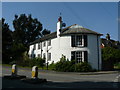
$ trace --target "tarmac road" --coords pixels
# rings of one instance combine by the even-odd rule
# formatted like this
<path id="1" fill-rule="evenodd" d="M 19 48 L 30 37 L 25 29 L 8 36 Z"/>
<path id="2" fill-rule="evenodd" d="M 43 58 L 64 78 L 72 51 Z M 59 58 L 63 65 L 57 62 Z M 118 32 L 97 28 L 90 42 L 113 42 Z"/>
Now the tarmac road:
<path id="1" fill-rule="evenodd" d="M 43 78 L 47 79 L 48 82 L 47 83 L 39 84 L 36 85 L 23 82 L 20 80 L 11 80 L 3 79 L 2 81 L 3 83 L 2 88 L 120 88 L 119 77 L 120 79 L 120 73 L 115 71 L 98 72 L 96 73 L 92 72 L 86 73 L 81 73 L 65 72 L 57 72 L 45 70 L 39 70 L 38 78 L 39 76 L 39 78 Z M 26 75 L 27 77 L 31 77 L 31 69 L 27 68 L 18 68 L 18 75 Z M 5 66 L 3 66 L 2 71 L 2 76 L 6 75 L 11 74 L 11 67 Z"/>

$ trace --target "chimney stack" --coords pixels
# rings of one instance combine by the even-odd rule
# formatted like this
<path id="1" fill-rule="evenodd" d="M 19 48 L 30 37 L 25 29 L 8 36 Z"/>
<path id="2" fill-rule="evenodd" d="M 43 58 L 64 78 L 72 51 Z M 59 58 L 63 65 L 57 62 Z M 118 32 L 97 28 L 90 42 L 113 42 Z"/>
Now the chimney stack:
<path id="1" fill-rule="evenodd" d="M 57 36 L 58 38 L 62 29 L 62 19 L 61 15 L 58 19 L 57 26 Z"/>

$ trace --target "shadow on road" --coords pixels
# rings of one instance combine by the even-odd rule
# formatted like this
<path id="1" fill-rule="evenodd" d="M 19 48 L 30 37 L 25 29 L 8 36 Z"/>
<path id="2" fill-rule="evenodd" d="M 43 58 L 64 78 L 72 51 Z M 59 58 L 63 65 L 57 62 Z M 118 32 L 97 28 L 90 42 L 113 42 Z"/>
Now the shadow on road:
<path id="1" fill-rule="evenodd" d="M 7 88 L 13 88 L 11 89 L 18 88 L 75 88 L 73 89 L 81 88 L 85 88 L 83 89 L 88 88 L 92 89 L 107 88 L 120 88 L 120 83 L 110 82 L 91 82 L 87 81 L 83 82 L 82 81 L 76 82 L 56 82 L 48 81 L 47 83 L 33 84 L 26 83 L 20 80 L 11 80 L 3 78 L 2 79 L 2 88 L 3 90 Z"/>

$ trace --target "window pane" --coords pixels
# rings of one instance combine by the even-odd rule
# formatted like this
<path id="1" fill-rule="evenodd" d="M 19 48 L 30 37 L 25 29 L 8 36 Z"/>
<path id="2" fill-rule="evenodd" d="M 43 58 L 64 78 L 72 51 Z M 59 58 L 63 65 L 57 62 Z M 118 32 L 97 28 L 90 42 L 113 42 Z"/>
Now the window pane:
<path id="1" fill-rule="evenodd" d="M 77 51 L 76 54 L 76 62 L 78 63 L 82 62 L 82 51 Z"/>
<path id="2" fill-rule="evenodd" d="M 78 35 L 80 36 L 76 36 L 76 44 L 77 46 L 81 46 L 82 44 L 82 35 Z"/>
<path id="3" fill-rule="evenodd" d="M 43 57 L 45 60 L 46 58 L 46 56 L 44 52 Z"/>
<path id="4" fill-rule="evenodd" d="M 51 60 L 51 53 L 48 53 L 48 60 Z"/>

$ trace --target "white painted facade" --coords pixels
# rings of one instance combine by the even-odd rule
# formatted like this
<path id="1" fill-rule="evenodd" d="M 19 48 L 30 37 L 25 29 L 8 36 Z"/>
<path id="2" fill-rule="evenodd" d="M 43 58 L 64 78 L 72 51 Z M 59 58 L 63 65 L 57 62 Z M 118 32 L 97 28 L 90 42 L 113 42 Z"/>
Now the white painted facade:
<path id="1" fill-rule="evenodd" d="M 71 52 L 74 51 L 82 51 L 82 57 L 82 61 L 84 61 L 84 53 L 83 51 L 87 51 L 88 62 L 91 64 L 92 68 L 101 70 L 101 56 L 100 41 L 100 35 L 90 34 L 84 34 L 87 35 L 87 47 L 82 46 L 78 47 L 73 47 L 71 46 L 72 42 L 71 39 L 72 41 L 71 37 L 72 39 L 71 35 L 58 36 L 61 33 L 59 32 L 58 32 L 60 28 L 59 29 L 60 23 L 59 21 L 57 24 L 57 36 L 57 37 L 51 39 L 45 40 L 39 43 L 42 45 L 40 49 L 38 49 L 38 43 L 36 43 L 32 45 L 30 45 L 29 50 L 29 56 L 33 55 L 34 53 L 36 58 L 37 57 L 38 57 L 39 54 L 43 59 L 43 54 L 45 53 L 46 62 L 50 63 L 49 64 L 53 62 L 54 60 L 54 63 L 58 62 L 62 56 L 62 54 L 66 56 L 66 59 L 67 57 L 70 61 L 71 59 Z M 48 60 L 48 53 L 51 53 L 51 60 Z M 48 46 L 48 41 L 51 40 L 51 44 L 52 45 Z M 33 52 L 34 45 L 36 45 L 36 48 Z M 46 46 L 43 46 L 44 42 L 46 42 Z M 84 35 L 82 34 L 78 33 L 80 34 L 74 34 L 77 35 Z M 82 42 L 84 42 L 84 40 L 82 37 Z"/>

